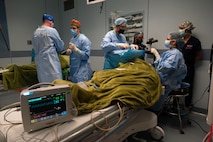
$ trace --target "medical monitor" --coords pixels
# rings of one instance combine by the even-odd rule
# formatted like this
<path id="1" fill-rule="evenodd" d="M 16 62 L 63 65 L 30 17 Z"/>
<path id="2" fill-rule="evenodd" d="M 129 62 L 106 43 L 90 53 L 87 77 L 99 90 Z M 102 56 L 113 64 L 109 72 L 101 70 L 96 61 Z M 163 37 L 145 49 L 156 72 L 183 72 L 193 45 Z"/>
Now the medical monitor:
<path id="1" fill-rule="evenodd" d="M 72 100 L 71 88 L 67 85 L 56 85 L 50 84 L 44 87 L 44 83 L 40 84 L 37 84 L 32 87 L 29 88 L 22 91 L 20 95 L 21 105 L 21 111 L 24 130 L 27 132 L 31 132 L 34 131 L 54 125 L 60 123 L 72 120 L 74 118 L 73 117 L 77 116 L 77 110 Z"/>

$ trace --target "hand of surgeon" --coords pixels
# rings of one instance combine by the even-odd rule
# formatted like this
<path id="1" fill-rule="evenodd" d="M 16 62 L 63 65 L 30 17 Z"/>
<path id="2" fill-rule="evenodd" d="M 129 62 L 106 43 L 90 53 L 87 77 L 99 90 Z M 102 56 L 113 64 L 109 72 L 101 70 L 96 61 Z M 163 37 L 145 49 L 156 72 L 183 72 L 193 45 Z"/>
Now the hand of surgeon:
<path id="1" fill-rule="evenodd" d="M 127 43 L 116 43 L 117 48 L 118 47 L 125 48 L 125 49 L 130 48 L 130 45 Z"/>
<path id="2" fill-rule="evenodd" d="M 139 48 L 139 46 L 135 44 L 132 44 L 130 45 L 131 49 L 136 50 L 140 49 Z"/>
<path id="3" fill-rule="evenodd" d="M 66 54 L 71 54 L 72 52 L 72 50 L 68 48 L 66 51 Z"/>
<path id="4" fill-rule="evenodd" d="M 75 51 L 80 54 L 81 52 L 74 44 L 70 42 L 69 45 L 69 49 L 72 49 L 70 50 Z"/>
<path id="5" fill-rule="evenodd" d="M 160 59 L 160 56 L 158 52 L 155 48 L 151 47 L 150 52 L 155 55 L 156 59 Z"/>

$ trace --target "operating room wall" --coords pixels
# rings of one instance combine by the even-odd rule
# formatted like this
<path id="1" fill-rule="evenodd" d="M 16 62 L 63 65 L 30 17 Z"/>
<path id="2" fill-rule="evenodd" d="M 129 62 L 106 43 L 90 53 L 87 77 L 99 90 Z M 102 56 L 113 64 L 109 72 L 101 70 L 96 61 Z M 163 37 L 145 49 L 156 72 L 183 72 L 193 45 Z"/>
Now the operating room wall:
<path id="1" fill-rule="evenodd" d="M 0 66 L 2 67 L 6 67 L 10 64 L 15 64 L 19 65 L 28 64 L 31 62 L 31 52 L 32 46 L 30 43 L 34 30 L 42 23 L 42 15 L 45 13 L 49 13 L 53 15 L 54 15 L 55 21 L 55 25 L 60 31 L 59 23 L 58 23 L 60 20 L 59 11 L 61 7 L 59 1 L 57 0 L 15 0 L 17 1 L 9 0 L 5 0 L 6 16 L 7 17 L 8 29 L 9 41 L 10 51 L 3 53 L 0 52 L 1 61 Z M 9 57 L 6 56 L 7 53 Z"/>
<path id="2" fill-rule="evenodd" d="M 117 11 L 120 15 L 124 15 L 128 14 L 142 11 L 144 14 L 144 35 L 145 33 L 144 41 L 152 37 L 159 40 L 152 45 L 155 47 L 161 52 L 165 51 L 164 42 L 165 38 L 169 32 L 178 31 L 178 26 L 182 20 L 189 20 L 193 23 L 196 28 L 193 30 L 193 34 L 199 38 L 202 44 L 204 55 L 203 59 L 198 63 L 196 65 L 195 82 L 193 102 L 195 107 L 207 109 L 209 92 L 208 94 L 209 76 L 208 72 L 209 66 L 210 49 L 212 44 L 212 38 L 213 28 L 210 27 L 213 23 L 213 19 L 209 17 L 211 17 L 213 1 L 209 0 L 202 1 L 200 0 L 156 0 L 106 0 L 103 4 L 99 3 L 90 5 L 86 5 L 86 0 L 75 0 L 75 8 L 67 11 L 62 11 L 63 19 L 63 38 L 66 44 L 69 42 L 70 38 L 69 28 L 70 20 L 73 18 L 80 20 L 82 24 L 82 32 L 89 37 L 92 42 L 91 63 L 93 70 L 101 70 L 103 66 L 104 60 L 103 54 L 101 51 L 100 44 L 102 39 L 105 34 L 109 29 L 109 23 L 110 13 Z"/>
<path id="3" fill-rule="evenodd" d="M 209 26 L 213 24 L 212 14 L 213 10 L 211 7 L 213 4 L 212 0 L 166 0 L 106 0 L 103 4 L 99 3 L 90 5 L 86 5 L 86 0 L 74 0 L 74 8 L 69 10 L 65 11 L 63 5 L 66 0 L 14 0 L 5 0 L 10 47 L 12 51 L 12 58 L 5 58 L 0 57 L 1 66 L 5 67 L 11 63 L 21 65 L 30 63 L 31 59 L 31 51 L 32 45 L 27 45 L 27 40 L 31 40 L 32 34 L 36 27 L 41 24 L 41 15 L 44 13 L 49 13 L 55 17 L 55 26 L 65 43 L 65 48 L 68 48 L 68 43 L 71 37 L 70 34 L 70 20 L 75 18 L 81 21 L 82 26 L 81 31 L 91 40 L 92 44 L 91 58 L 90 59 L 93 70 L 101 70 L 103 66 L 104 60 L 103 52 L 101 51 L 100 44 L 105 34 L 109 29 L 109 23 L 110 13 L 117 11 L 122 15 L 138 12 L 144 12 L 144 32 L 145 34 L 144 41 L 151 37 L 157 38 L 159 42 L 152 44 L 161 52 L 165 50 L 164 41 L 167 34 L 171 31 L 177 31 L 179 23 L 184 20 L 191 20 L 196 28 L 192 32 L 201 40 L 204 51 L 204 58 L 196 66 L 196 73 L 194 93 L 194 97 L 193 102 L 196 102 L 195 106 L 201 108 L 207 109 L 208 99 L 208 92 L 205 91 L 209 83 L 209 76 L 208 71 L 210 50 L 212 42 L 213 27 Z"/>

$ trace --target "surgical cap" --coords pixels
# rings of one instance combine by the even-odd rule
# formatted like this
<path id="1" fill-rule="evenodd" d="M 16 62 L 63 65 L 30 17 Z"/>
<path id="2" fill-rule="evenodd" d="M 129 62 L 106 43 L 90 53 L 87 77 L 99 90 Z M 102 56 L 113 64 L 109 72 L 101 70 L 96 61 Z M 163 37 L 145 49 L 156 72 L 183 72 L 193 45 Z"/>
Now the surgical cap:
<path id="1" fill-rule="evenodd" d="M 81 23 L 77 20 L 73 19 L 72 21 L 71 19 L 71 26 L 75 26 L 80 27 L 81 25 Z"/>
<path id="2" fill-rule="evenodd" d="M 114 23 L 116 25 L 127 24 L 127 19 L 123 18 L 117 18 Z"/>
<path id="3" fill-rule="evenodd" d="M 171 36 L 171 40 L 176 40 L 177 49 L 178 47 L 179 49 L 183 47 L 185 43 L 184 42 L 183 35 L 178 32 L 171 32 L 172 33 L 169 33 L 170 38 Z"/>
<path id="4" fill-rule="evenodd" d="M 183 21 L 179 26 L 180 29 L 186 29 L 191 31 L 192 30 L 195 28 L 191 22 L 189 21 Z"/>
<path id="5" fill-rule="evenodd" d="M 47 20 L 54 22 L 54 20 L 53 16 L 52 16 L 48 14 L 44 14 L 43 17 L 43 23 L 46 19 Z"/>

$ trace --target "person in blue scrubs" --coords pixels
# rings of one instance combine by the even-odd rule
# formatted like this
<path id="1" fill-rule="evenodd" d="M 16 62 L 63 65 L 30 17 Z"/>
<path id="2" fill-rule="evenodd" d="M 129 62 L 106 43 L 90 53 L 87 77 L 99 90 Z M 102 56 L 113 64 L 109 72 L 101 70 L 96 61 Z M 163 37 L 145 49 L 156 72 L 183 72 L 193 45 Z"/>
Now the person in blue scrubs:
<path id="1" fill-rule="evenodd" d="M 72 20 L 71 21 L 70 32 L 72 36 L 72 37 L 70 40 L 69 47 L 66 52 L 68 54 L 70 54 L 70 81 L 74 83 L 76 83 L 90 80 L 92 76 L 93 72 L 91 68 L 90 62 L 89 57 L 90 59 L 91 42 L 85 35 L 80 32 L 81 25 L 80 21 L 74 19 Z"/>
<path id="2" fill-rule="evenodd" d="M 40 82 L 51 82 L 55 80 L 56 79 L 62 79 L 62 71 L 60 61 L 58 57 L 58 53 L 60 53 L 64 48 L 64 43 L 62 39 L 60 38 L 59 34 L 55 28 L 54 27 L 54 17 L 48 14 L 44 14 L 43 17 L 43 24 L 36 29 L 33 35 L 32 40 L 32 44 L 35 55 L 35 60 L 37 72 L 38 80 Z"/>
<path id="3" fill-rule="evenodd" d="M 180 49 L 184 46 L 184 42 L 183 37 L 179 32 L 172 32 L 174 33 L 169 33 L 165 41 L 165 47 L 169 49 L 161 54 L 161 57 L 155 48 L 151 48 L 151 53 L 155 54 L 156 59 L 154 62 L 154 66 L 157 72 L 160 77 L 162 85 L 166 86 L 165 87 L 165 90 L 163 95 L 161 95 L 159 100 L 152 106 L 152 110 L 157 111 L 155 112 L 160 111 L 160 110 L 166 99 L 171 91 L 182 87 L 189 87 L 189 84 L 184 83 L 183 80 L 185 77 L 187 73 L 187 69 L 183 55 Z"/>
<path id="4" fill-rule="evenodd" d="M 120 17 L 122 18 L 117 18 L 114 22 L 114 29 L 106 33 L 101 43 L 101 47 L 105 57 L 104 65 L 103 69 L 111 69 L 116 68 L 118 67 L 120 62 L 123 63 L 129 62 L 130 61 L 136 58 L 144 58 L 145 54 L 145 51 L 143 50 L 138 50 L 138 45 L 132 44 L 131 45 L 127 43 L 126 36 L 125 38 L 124 34 L 127 24 L 127 19 Z"/>

